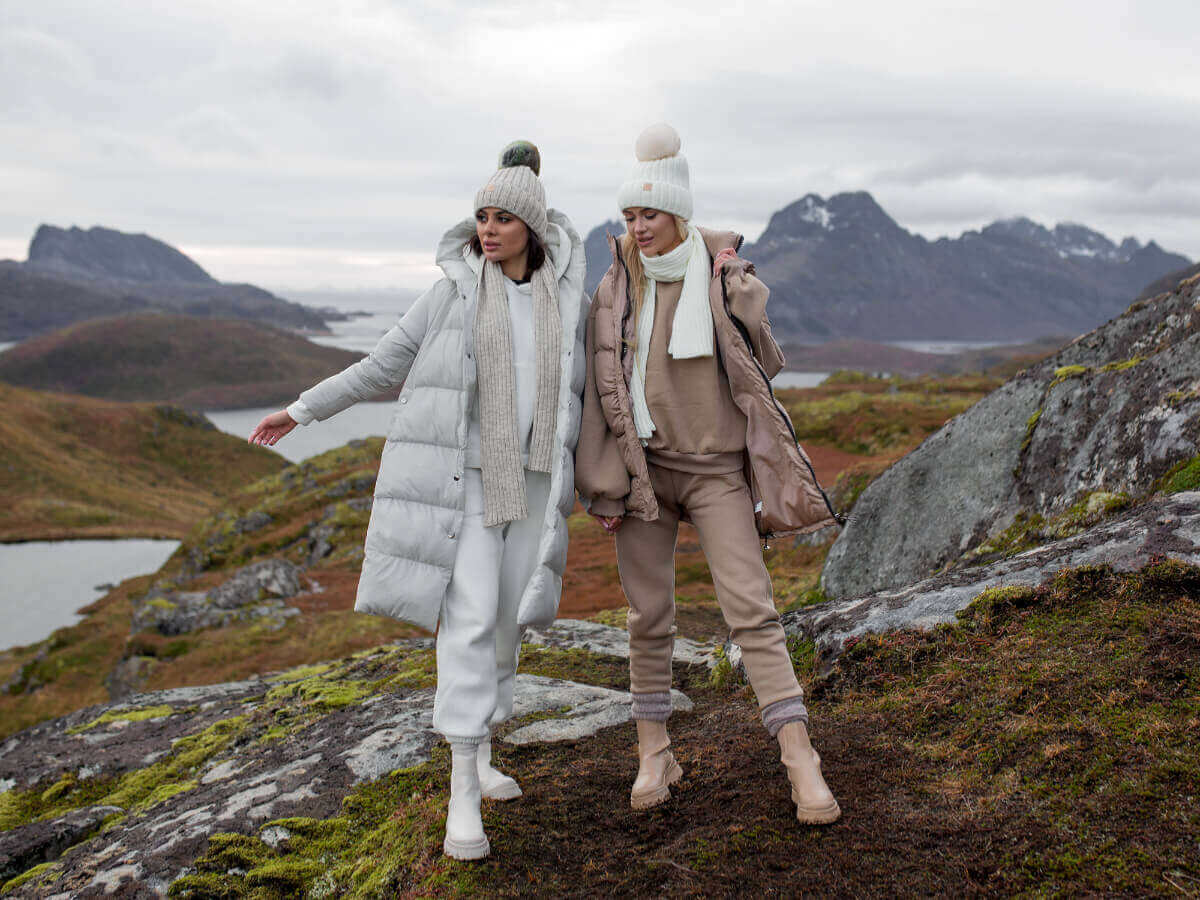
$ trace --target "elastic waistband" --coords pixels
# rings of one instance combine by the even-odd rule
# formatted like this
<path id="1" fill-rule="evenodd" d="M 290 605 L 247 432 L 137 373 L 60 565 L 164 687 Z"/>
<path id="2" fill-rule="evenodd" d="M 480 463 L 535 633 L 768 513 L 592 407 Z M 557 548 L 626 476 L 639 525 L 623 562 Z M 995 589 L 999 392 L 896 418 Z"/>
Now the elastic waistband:
<path id="1" fill-rule="evenodd" d="M 739 450 L 721 453 L 698 454 L 664 450 L 654 450 L 646 449 L 646 459 L 649 464 L 690 474 L 728 474 L 742 471 L 744 467 L 744 451 Z"/>

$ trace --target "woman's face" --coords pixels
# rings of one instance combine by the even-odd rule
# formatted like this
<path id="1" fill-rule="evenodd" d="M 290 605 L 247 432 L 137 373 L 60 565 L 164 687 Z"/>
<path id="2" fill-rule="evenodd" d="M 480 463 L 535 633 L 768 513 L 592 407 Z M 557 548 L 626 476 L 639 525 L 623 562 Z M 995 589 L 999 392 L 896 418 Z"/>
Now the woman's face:
<path id="1" fill-rule="evenodd" d="M 486 207 L 476 212 L 476 230 L 485 258 L 490 261 L 502 264 L 506 261 L 524 257 L 530 239 L 527 228 L 523 221 L 512 213 L 493 207 Z"/>
<path id="2" fill-rule="evenodd" d="M 628 232 L 637 243 L 642 254 L 647 257 L 658 256 L 671 251 L 681 243 L 676 217 L 668 213 L 650 208 L 633 207 L 623 211 Z"/>

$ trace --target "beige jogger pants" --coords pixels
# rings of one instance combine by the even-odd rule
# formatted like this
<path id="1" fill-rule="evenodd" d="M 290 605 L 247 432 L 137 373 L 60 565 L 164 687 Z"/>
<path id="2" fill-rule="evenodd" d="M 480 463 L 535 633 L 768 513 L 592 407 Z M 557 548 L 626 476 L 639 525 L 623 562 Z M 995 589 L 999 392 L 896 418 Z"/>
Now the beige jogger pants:
<path id="1" fill-rule="evenodd" d="M 628 618 L 631 688 L 634 698 L 634 717 L 665 720 L 670 711 L 671 663 L 675 629 L 674 554 L 681 512 L 685 512 L 697 531 L 712 575 L 719 605 L 734 641 L 742 650 L 744 665 L 769 731 L 773 734 L 787 721 L 807 720 L 803 697 L 786 648 L 786 638 L 773 602 L 771 581 L 763 559 L 749 490 L 742 472 L 723 474 L 690 474 L 650 464 L 649 471 L 659 506 L 659 518 L 652 523 L 626 516 L 616 535 L 616 550 L 621 583 L 630 607 Z"/>

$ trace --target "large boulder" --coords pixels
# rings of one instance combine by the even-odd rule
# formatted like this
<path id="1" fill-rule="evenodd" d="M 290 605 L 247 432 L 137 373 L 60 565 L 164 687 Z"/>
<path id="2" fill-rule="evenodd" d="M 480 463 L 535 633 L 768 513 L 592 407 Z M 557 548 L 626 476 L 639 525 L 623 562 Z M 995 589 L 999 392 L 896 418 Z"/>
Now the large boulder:
<path id="1" fill-rule="evenodd" d="M 832 597 L 845 599 L 905 587 L 951 565 L 1009 528 L 1017 518 L 1056 517 L 1096 493 L 1145 497 L 1169 469 L 1200 451 L 1200 283 L 1200 276 L 1181 283 L 1173 292 L 1133 304 L 1124 314 L 1068 345 L 1055 356 L 1023 372 L 952 421 L 892 467 L 860 496 L 849 522 L 831 549 L 822 577 L 822 588 Z"/>

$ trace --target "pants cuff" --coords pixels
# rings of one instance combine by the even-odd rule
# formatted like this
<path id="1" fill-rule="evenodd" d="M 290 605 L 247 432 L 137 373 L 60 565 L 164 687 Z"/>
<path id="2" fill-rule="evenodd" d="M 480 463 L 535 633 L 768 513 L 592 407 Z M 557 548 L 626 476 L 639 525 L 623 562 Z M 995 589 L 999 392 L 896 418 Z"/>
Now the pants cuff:
<path id="1" fill-rule="evenodd" d="M 808 725 L 808 712 L 802 697 L 797 696 L 772 703 L 762 709 L 761 714 L 763 723 L 772 737 L 777 736 L 778 731 L 785 725 L 791 722 L 800 721 Z"/>
<path id="2" fill-rule="evenodd" d="M 632 718 L 637 719 L 664 722 L 668 719 L 672 710 L 672 704 L 670 692 L 637 693 L 632 693 Z"/>
<path id="3" fill-rule="evenodd" d="M 470 750 L 472 753 L 478 745 L 488 740 L 488 738 L 444 735 L 443 736 L 450 746 L 452 751 L 465 751 Z"/>

